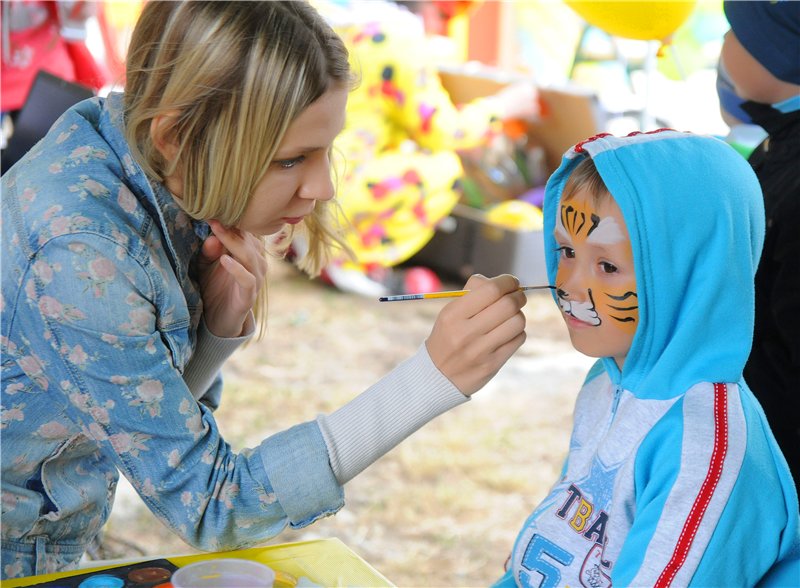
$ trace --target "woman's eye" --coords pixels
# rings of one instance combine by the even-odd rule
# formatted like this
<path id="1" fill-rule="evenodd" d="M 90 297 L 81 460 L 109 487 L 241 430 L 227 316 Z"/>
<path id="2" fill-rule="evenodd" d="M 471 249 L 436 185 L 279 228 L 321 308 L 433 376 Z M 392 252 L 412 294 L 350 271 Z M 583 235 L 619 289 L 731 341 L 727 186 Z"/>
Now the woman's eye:
<path id="1" fill-rule="evenodd" d="M 275 163 L 283 169 L 290 169 L 305 160 L 305 156 L 300 156 L 298 157 L 289 159 L 281 160 L 276 160 Z"/>
<path id="2" fill-rule="evenodd" d="M 575 250 L 569 247 L 563 246 L 557 249 L 557 251 L 560 251 L 562 256 L 566 258 L 571 259 L 575 257 Z"/>
<path id="3" fill-rule="evenodd" d="M 616 266 L 608 262 L 600 262 L 600 266 L 603 272 L 607 274 L 609 274 L 616 273 L 618 269 Z"/>

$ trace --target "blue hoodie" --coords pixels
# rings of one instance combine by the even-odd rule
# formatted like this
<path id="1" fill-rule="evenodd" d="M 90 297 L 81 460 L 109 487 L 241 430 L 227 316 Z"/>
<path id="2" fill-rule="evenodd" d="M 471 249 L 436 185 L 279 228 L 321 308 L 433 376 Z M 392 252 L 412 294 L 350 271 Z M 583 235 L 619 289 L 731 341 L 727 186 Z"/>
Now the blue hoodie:
<path id="1" fill-rule="evenodd" d="M 659 131 L 620 138 L 607 135 L 590 138 L 569 150 L 547 185 L 544 208 L 546 265 L 551 283 L 555 283 L 559 249 L 553 233 L 562 191 L 575 165 L 589 155 L 624 216 L 632 246 L 638 293 L 639 323 L 622 371 L 611 358 L 601 358 L 590 372 L 577 398 L 569 452 L 561 477 L 525 523 L 515 543 L 506 573 L 496 585 L 547 586 L 711 586 L 800 585 L 800 532 L 797 495 L 785 460 L 780 452 L 761 409 L 741 377 L 751 344 L 754 316 L 754 276 L 763 242 L 764 214 L 759 183 L 746 161 L 721 140 L 673 131 Z"/>

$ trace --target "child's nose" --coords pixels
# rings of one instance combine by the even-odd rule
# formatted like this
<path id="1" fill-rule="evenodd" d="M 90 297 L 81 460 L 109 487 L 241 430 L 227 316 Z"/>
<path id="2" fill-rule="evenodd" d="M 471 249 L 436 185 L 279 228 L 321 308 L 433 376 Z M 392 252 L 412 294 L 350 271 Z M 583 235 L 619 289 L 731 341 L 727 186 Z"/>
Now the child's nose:
<path id="1" fill-rule="evenodd" d="M 574 264 L 567 269 L 562 266 L 558 270 L 556 284 L 559 294 L 563 293 L 567 295 L 561 297 L 568 297 L 572 299 L 580 299 L 587 290 L 581 271 Z"/>

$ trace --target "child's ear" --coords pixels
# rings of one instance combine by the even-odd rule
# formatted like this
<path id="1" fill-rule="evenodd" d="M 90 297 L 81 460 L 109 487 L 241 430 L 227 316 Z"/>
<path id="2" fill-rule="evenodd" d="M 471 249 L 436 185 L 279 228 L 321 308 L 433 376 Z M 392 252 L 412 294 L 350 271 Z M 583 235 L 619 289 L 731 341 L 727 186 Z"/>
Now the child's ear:
<path id="1" fill-rule="evenodd" d="M 175 163 L 179 149 L 179 143 L 174 130 L 174 125 L 176 121 L 178 112 L 158 115 L 152 119 L 150 127 L 150 137 L 155 147 L 164 159 L 170 164 Z"/>

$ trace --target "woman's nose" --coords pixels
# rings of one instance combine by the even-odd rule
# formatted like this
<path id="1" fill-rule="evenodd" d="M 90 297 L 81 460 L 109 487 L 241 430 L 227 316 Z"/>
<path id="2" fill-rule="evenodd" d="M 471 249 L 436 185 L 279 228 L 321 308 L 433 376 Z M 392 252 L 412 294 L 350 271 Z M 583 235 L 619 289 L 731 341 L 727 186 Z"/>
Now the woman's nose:
<path id="1" fill-rule="evenodd" d="M 331 200 L 335 196 L 335 191 L 330 160 L 325 156 L 324 160 L 309 168 L 308 173 L 305 177 L 298 194 L 301 198 L 325 201 Z"/>

